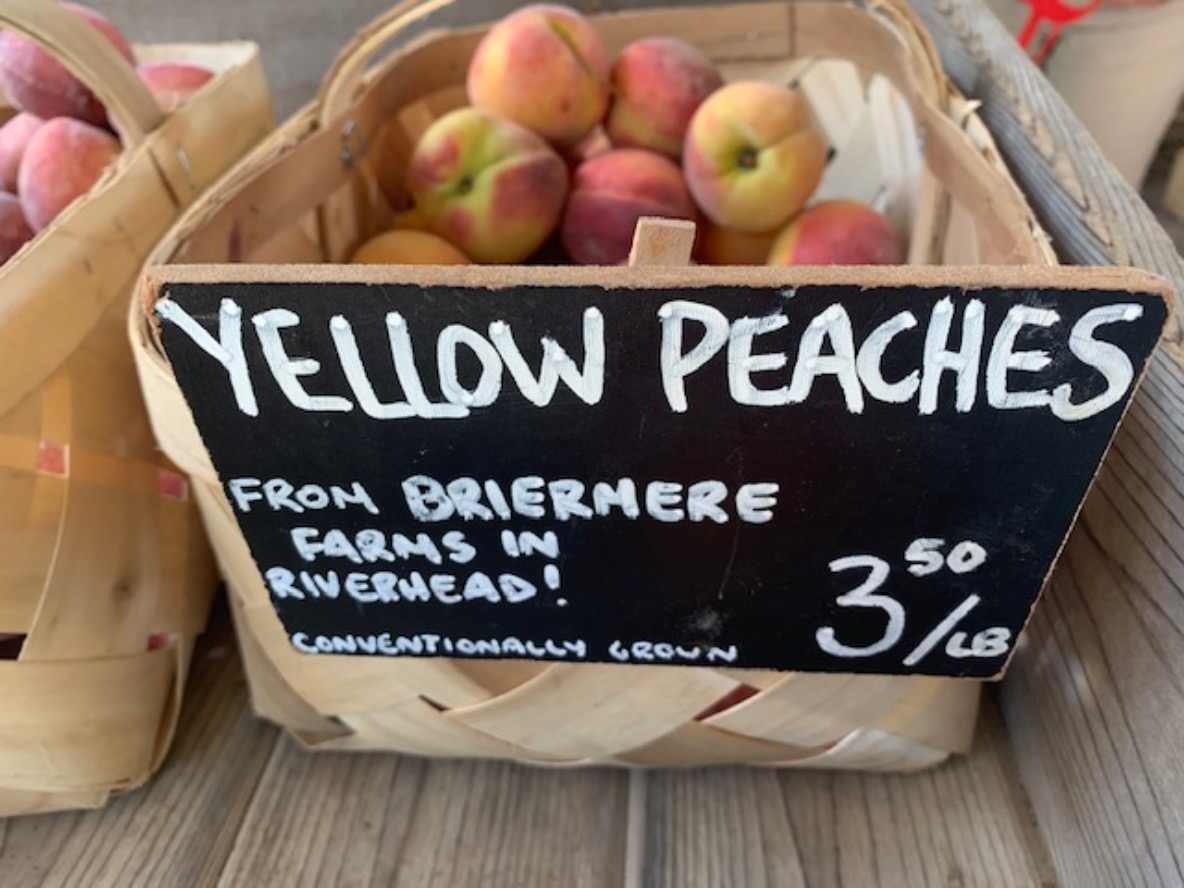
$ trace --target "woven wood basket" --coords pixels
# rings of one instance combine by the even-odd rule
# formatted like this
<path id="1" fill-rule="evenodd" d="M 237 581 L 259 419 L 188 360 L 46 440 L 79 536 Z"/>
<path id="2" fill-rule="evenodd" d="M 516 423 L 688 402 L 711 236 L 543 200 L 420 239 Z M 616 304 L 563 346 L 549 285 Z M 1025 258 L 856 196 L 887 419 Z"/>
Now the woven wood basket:
<path id="1" fill-rule="evenodd" d="M 132 306 L 130 332 L 146 397 L 161 445 L 190 476 L 231 598 L 255 708 L 315 749 L 395 750 L 420 755 L 492 757 L 549 765 L 607 764 L 665 766 L 729 763 L 893 770 L 926 767 L 967 746 L 974 726 L 980 684 L 939 678 L 796 674 L 689 667 L 306 656 L 292 650 L 142 306 Z M 927 35 L 902 2 L 874 2 L 865 7 L 810 1 L 637 11 L 591 16 L 612 51 L 642 34 L 669 34 L 689 39 L 716 60 L 727 78 L 756 77 L 801 84 L 817 111 L 835 152 L 819 194 L 863 198 L 885 211 L 908 237 L 912 264 L 1053 264 L 1052 252 L 1015 183 L 1008 177 L 975 110 L 952 91 Z M 328 72 L 318 98 L 284 124 L 186 215 L 154 256 L 160 263 L 339 262 L 360 239 L 379 230 L 405 203 L 400 171 L 414 141 L 430 122 L 465 100 L 462 78 L 482 28 L 421 32 L 375 66 L 374 54 L 446 2 L 403 2 L 355 36 Z"/>
<path id="2" fill-rule="evenodd" d="M 129 65 L 98 32 L 56 4 L 37 0 L 2 0 L 0 24 L 35 39 L 97 92 L 124 135 L 122 155 L 89 194 L 71 206 L 0 269 L 0 648 L 0 815 L 101 806 L 112 793 L 139 785 L 158 767 L 171 743 L 195 636 L 203 629 L 218 578 L 186 480 L 156 448 L 126 338 L 126 304 L 146 257 L 184 206 L 273 128 L 269 90 L 253 43 L 137 46 L 138 60 L 165 58 L 201 63 L 217 71 L 215 78 L 178 112 L 165 117 Z"/>

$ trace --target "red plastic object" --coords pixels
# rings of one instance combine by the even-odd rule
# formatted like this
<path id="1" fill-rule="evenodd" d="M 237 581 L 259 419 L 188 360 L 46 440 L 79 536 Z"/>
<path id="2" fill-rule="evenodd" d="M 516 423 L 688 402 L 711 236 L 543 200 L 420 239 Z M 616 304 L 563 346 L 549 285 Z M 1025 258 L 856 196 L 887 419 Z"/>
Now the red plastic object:
<path id="1" fill-rule="evenodd" d="M 1060 0 L 1025 0 L 1031 7 L 1031 11 L 1017 39 L 1034 63 L 1042 66 L 1050 55 L 1059 39 L 1062 28 L 1066 25 L 1077 22 L 1096 10 L 1101 4 L 1103 0 L 1092 0 L 1080 5 L 1070 5 Z M 1040 24 L 1047 25 L 1041 34 Z"/>

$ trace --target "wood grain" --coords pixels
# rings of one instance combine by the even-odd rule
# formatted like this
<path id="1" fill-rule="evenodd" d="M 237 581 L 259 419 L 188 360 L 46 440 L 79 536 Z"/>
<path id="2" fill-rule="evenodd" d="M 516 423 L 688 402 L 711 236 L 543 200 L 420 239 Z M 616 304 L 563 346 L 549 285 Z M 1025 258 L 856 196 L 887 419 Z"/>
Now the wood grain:
<path id="1" fill-rule="evenodd" d="M 1180 517 L 1184 503 L 1184 398 L 1180 322 L 1177 316 L 1132 406 L 1083 511 L 1003 688 L 1005 714 L 1022 773 L 1061 881 L 1071 886 L 1184 884 L 1184 774 L 1179 766 L 1184 738 L 1184 531 Z M 1077 264 L 1133 265 L 1164 274 L 1180 292 L 1184 287 L 1184 263 L 1149 209 L 1116 174 L 1043 78 L 1019 53 L 1007 34 L 976 0 L 930 0 L 917 6 L 938 36 L 945 64 L 963 90 L 984 102 L 981 112 L 1065 260 Z"/>
<path id="2" fill-rule="evenodd" d="M 212 885 L 231 850 L 238 827 L 273 748 L 278 731 L 252 717 L 247 706 L 245 686 L 225 613 L 218 616 L 197 650 L 175 746 L 155 779 L 146 787 L 116 799 L 102 810 L 0 820 L 0 883 L 13 886 L 80 886 L 141 886 L 160 888 Z"/>
<path id="3" fill-rule="evenodd" d="M 265 774 L 219 885 L 350 886 L 408 885 L 418 888 L 483 888 L 489 886 L 561 886 L 592 888 L 621 885 L 627 781 L 625 773 L 603 770 L 553 771 L 492 762 L 433 760 L 381 754 L 335 753 L 308 754 L 286 738 Z"/>
<path id="4" fill-rule="evenodd" d="M 726 885 L 772 888 L 784 886 L 1022 886 L 1053 884 L 1047 854 L 1033 829 L 995 701 L 987 698 L 973 752 L 918 774 L 874 775 L 853 773 L 731 769 L 653 772 L 644 776 L 645 807 L 643 864 L 637 884 L 652 888 L 693 888 Z"/>

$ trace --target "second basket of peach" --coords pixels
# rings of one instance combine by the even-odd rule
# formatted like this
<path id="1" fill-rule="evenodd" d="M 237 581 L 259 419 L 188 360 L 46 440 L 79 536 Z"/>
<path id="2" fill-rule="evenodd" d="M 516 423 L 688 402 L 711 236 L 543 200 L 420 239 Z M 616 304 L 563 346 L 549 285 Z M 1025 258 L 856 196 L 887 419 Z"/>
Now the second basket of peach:
<path id="1" fill-rule="evenodd" d="M 248 157 L 178 224 L 154 258 L 160 263 L 498 263 L 509 276 L 517 264 L 622 263 L 639 215 L 691 219 L 698 226 L 696 262 L 881 262 L 891 264 L 1053 264 L 1048 242 L 974 112 L 949 84 L 927 34 L 904 3 L 886 0 L 859 6 L 809 0 L 590 13 L 552 7 L 478 26 L 422 29 L 447 1 L 402 2 L 364 29 L 339 53 L 316 98 Z M 723 762 L 887 770 L 925 767 L 967 747 L 974 723 L 980 687 L 972 681 L 919 676 L 810 675 L 700 667 L 304 655 L 292 649 L 143 306 L 128 317 L 140 376 L 159 441 L 189 474 L 229 588 L 255 709 L 316 749 L 382 749 L 416 754 L 500 758 L 543 764 L 695 765 Z M 749 145 L 726 144 L 715 116 L 751 115 L 755 129 Z M 532 71 L 513 70 L 514 42 L 536 40 Z M 560 107 L 532 119 L 532 102 L 548 90 L 564 91 Z M 578 54 L 578 65 L 550 65 L 547 46 L 560 58 Z M 721 152 L 735 161 L 728 171 L 716 165 Z M 515 198 L 492 199 L 502 187 Z"/>

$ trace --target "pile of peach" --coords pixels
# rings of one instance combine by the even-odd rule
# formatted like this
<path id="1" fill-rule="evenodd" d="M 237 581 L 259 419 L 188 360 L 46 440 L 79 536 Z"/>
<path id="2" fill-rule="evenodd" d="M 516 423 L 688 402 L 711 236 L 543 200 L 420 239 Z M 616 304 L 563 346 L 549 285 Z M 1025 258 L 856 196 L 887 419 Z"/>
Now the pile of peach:
<path id="1" fill-rule="evenodd" d="M 87 193 L 120 153 L 123 148 L 105 108 L 92 92 L 42 47 L 13 32 L 0 32 L 0 90 L 17 113 L 0 128 L 0 262 L 5 262 L 79 197 Z M 136 65 L 136 72 L 165 112 L 171 112 L 212 77 L 214 72 L 202 66 L 175 61 L 161 61 Z M 133 66 L 133 50 L 119 29 L 97 11 L 75 3 L 61 4 L 99 30 Z"/>
<path id="2" fill-rule="evenodd" d="M 696 222 L 695 261 L 706 264 L 898 264 L 904 261 L 904 244 L 885 217 L 854 199 L 812 202 L 827 163 L 828 145 L 801 90 L 755 79 L 725 82 L 709 58 L 695 46 L 674 37 L 644 37 L 626 45 L 611 60 L 597 31 L 578 11 L 556 4 L 532 4 L 507 15 L 486 32 L 470 60 L 466 81 L 468 105 L 440 117 L 420 137 L 406 166 L 405 186 L 413 205 L 391 229 L 365 242 L 352 256 L 354 262 L 404 264 L 518 263 L 561 252 L 565 260 L 581 264 L 612 265 L 627 261 L 637 220 L 644 215 Z"/>

